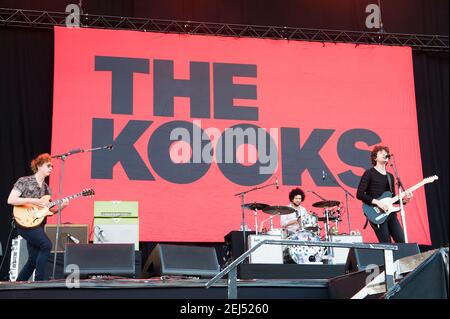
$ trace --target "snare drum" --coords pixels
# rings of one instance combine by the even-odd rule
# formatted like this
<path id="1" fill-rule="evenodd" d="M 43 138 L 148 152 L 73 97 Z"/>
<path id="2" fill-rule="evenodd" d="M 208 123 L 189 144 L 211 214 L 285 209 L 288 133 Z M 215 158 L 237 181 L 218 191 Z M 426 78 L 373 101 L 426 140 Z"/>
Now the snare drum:
<path id="1" fill-rule="evenodd" d="M 295 263 L 300 264 L 317 262 L 321 262 L 323 258 L 324 252 L 324 247 L 312 246 L 305 246 L 289 245 L 287 249 L 290 257 Z M 298 231 L 289 237 L 288 239 L 302 241 L 320 242 L 320 237 L 308 231 Z"/>

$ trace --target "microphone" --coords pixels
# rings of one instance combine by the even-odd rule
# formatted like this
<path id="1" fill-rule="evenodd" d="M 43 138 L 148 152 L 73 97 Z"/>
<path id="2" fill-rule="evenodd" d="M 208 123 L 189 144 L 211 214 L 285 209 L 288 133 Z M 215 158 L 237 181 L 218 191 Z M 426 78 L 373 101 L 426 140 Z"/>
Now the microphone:
<path id="1" fill-rule="evenodd" d="M 113 144 L 111 144 L 106 146 L 105 145 L 105 149 L 111 150 L 112 148 L 113 150 Z"/>
<path id="2" fill-rule="evenodd" d="M 76 244 L 79 244 L 80 242 L 80 240 L 79 240 L 70 234 L 67 234 L 67 237 L 71 240 Z"/>
<path id="3" fill-rule="evenodd" d="M 322 178 L 324 181 L 326 177 L 326 173 L 325 170 L 322 170 Z"/>
<path id="4" fill-rule="evenodd" d="M 76 148 L 78 149 L 71 150 L 67 153 L 70 155 L 71 155 L 84 152 L 84 150 L 80 148 Z"/>
<path id="5" fill-rule="evenodd" d="M 278 179 L 276 176 L 275 185 L 278 190 L 279 188 Z"/>

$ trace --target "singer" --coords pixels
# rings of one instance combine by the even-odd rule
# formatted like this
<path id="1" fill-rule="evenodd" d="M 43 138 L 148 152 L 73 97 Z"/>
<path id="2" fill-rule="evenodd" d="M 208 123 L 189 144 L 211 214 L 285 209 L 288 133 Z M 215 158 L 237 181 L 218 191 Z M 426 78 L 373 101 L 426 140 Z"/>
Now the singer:
<path id="1" fill-rule="evenodd" d="M 46 153 L 37 156 L 31 163 L 31 168 L 34 174 L 29 176 L 20 177 L 14 185 L 8 197 L 8 204 L 13 205 L 25 205 L 30 204 L 42 207 L 47 203 L 40 200 L 40 198 L 46 195 L 51 195 L 51 190 L 45 180 L 51 173 L 53 168 L 50 155 Z M 37 227 L 33 228 L 23 228 L 17 225 L 17 233 L 27 241 L 28 259 L 18 276 L 17 281 L 27 281 L 35 269 L 35 281 L 47 280 L 45 272 L 47 262 L 52 247 L 52 243 L 45 233 L 44 228 L 45 221 Z M 66 199 L 61 205 L 61 209 L 65 208 L 69 203 Z M 50 209 L 53 213 L 58 211 L 58 207 L 55 206 Z"/>
<path id="2" fill-rule="evenodd" d="M 374 147 L 371 153 L 371 160 L 373 167 L 365 171 L 361 178 L 357 191 L 357 198 L 366 204 L 378 206 L 381 210 L 386 211 L 388 208 L 386 204 L 381 202 L 377 199 L 386 191 L 391 192 L 392 196 L 395 196 L 395 187 L 394 176 L 385 169 L 390 157 L 389 147 L 379 145 Z M 397 218 L 397 214 L 390 214 L 384 223 L 377 225 L 370 222 L 371 225 L 380 243 L 391 243 L 391 236 L 395 243 L 405 243 L 404 233 L 401 225 Z M 406 204 L 412 197 L 412 193 L 408 192 L 402 201 Z M 367 226 L 368 220 L 367 220 L 364 228 Z"/>

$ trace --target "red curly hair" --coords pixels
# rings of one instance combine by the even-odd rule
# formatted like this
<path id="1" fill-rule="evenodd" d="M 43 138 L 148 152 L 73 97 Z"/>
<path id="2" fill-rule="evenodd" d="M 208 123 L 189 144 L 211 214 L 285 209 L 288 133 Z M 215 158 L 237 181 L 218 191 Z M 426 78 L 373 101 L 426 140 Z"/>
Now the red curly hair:
<path id="1" fill-rule="evenodd" d="M 31 161 L 31 165 L 30 166 L 33 172 L 34 173 L 36 173 L 38 171 L 38 167 L 39 167 L 46 163 L 51 162 L 51 158 L 50 154 L 46 153 L 45 153 L 38 155 L 36 158 Z"/>

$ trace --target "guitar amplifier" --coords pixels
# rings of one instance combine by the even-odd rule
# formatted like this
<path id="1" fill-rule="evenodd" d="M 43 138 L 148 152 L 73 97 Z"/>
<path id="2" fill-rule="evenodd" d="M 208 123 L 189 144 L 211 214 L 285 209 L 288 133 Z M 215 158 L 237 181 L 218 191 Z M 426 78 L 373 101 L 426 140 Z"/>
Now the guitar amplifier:
<path id="1" fill-rule="evenodd" d="M 139 250 L 139 229 L 138 206 L 138 202 L 134 201 L 96 201 L 94 204 L 94 220 L 93 241 L 100 244 L 107 243 L 133 243 L 135 247 L 135 250 Z"/>
<path id="2" fill-rule="evenodd" d="M 350 248 L 332 248 L 331 251 L 332 251 L 332 255 L 331 264 L 346 264 L 347 259 L 349 252 Z M 330 242 L 341 243 L 362 243 L 363 239 L 361 235 L 334 235 L 330 236 Z"/>
<path id="3" fill-rule="evenodd" d="M 255 252 L 250 255 L 249 260 L 250 264 L 283 264 L 283 259 L 282 246 L 280 245 L 266 244 L 259 247 Z M 250 249 L 256 245 L 260 242 L 267 239 L 277 240 L 281 240 L 281 236 L 275 235 L 250 235 L 248 243 Z"/>
<path id="4" fill-rule="evenodd" d="M 59 232 L 58 244 L 56 246 L 56 231 L 57 225 L 49 224 L 45 224 L 45 232 L 47 236 L 48 236 L 52 243 L 52 253 L 57 252 L 64 252 L 66 244 L 88 244 L 89 226 L 86 224 L 64 224 L 60 225 Z"/>

